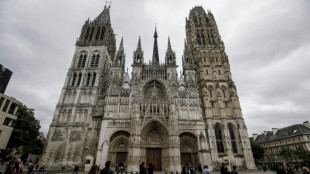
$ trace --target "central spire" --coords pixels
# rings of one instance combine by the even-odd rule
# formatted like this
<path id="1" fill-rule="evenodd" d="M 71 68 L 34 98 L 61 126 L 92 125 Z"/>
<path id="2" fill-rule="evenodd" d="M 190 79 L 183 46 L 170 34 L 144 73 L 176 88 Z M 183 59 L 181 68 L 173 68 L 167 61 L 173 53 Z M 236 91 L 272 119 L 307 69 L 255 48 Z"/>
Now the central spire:
<path id="1" fill-rule="evenodd" d="M 153 54 L 152 63 L 155 64 L 159 64 L 159 59 L 158 50 L 157 39 L 158 37 L 156 27 L 155 25 L 154 39 L 154 43 Z"/>

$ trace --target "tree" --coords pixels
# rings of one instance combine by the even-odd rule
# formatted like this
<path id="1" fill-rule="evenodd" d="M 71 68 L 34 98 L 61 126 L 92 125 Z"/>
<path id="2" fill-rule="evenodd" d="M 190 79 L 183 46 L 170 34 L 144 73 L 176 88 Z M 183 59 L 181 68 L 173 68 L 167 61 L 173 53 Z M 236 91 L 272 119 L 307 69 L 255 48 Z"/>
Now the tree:
<path id="1" fill-rule="evenodd" d="M 294 155 L 297 155 L 299 159 L 303 161 L 305 163 L 310 163 L 310 151 L 305 150 L 302 146 L 302 145 L 298 147 L 294 153 L 296 154 Z"/>
<path id="2" fill-rule="evenodd" d="M 287 162 L 292 161 L 293 160 L 292 156 L 294 152 L 290 149 L 285 147 L 282 147 L 279 153 L 280 156 Z"/>
<path id="3" fill-rule="evenodd" d="M 251 141 L 251 147 L 254 159 L 255 159 L 255 162 L 256 164 L 260 162 L 259 161 L 264 157 L 264 148 L 260 145 L 254 141 Z"/>
<path id="4" fill-rule="evenodd" d="M 2 158 L 7 158 L 9 153 L 14 149 L 21 149 L 21 152 L 23 157 L 27 157 L 29 153 L 38 155 L 42 154 L 43 149 L 43 145 L 41 141 L 37 138 L 39 134 L 40 124 L 39 120 L 37 120 L 34 116 L 34 109 L 28 108 L 26 107 L 28 106 L 22 105 L 18 110 L 16 115 L 17 119 L 14 123 L 14 128 L 12 132 L 11 136 L 7 145 L 7 149 L 1 152 L 3 153 L 1 154 Z"/>

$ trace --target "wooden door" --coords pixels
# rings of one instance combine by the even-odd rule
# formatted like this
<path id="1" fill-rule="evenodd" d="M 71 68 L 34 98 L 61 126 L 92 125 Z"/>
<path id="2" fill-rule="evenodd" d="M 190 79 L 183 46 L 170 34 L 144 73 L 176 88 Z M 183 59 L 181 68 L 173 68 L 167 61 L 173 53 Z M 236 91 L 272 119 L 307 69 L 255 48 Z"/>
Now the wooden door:
<path id="1" fill-rule="evenodd" d="M 154 166 L 154 171 L 160 171 L 162 170 L 161 165 L 161 149 L 159 148 L 147 148 L 146 159 L 147 159 L 146 163 L 146 167 L 148 167 L 149 162 L 151 161 Z"/>
<path id="2" fill-rule="evenodd" d="M 121 164 L 121 165 L 125 164 L 123 163 L 126 162 L 126 152 L 117 152 L 116 163 L 117 165 Z"/>
<path id="3" fill-rule="evenodd" d="M 181 153 L 181 164 L 190 164 L 191 162 L 191 154 L 189 153 Z"/>

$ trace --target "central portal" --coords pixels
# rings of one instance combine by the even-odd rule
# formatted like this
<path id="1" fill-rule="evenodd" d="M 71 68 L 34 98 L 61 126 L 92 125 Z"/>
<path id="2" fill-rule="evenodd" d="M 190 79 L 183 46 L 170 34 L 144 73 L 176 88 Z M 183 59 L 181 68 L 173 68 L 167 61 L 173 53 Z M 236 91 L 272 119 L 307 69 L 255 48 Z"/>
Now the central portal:
<path id="1" fill-rule="evenodd" d="M 147 148 L 146 151 L 146 157 L 147 163 L 146 167 L 148 167 L 148 163 L 151 162 L 154 166 L 154 171 L 161 171 L 162 169 L 161 152 L 161 148 Z"/>

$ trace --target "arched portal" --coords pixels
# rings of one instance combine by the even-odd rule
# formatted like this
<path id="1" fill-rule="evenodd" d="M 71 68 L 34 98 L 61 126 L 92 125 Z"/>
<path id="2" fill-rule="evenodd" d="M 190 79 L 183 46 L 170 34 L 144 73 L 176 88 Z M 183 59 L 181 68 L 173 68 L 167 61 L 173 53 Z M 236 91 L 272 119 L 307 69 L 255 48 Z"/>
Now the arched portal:
<path id="1" fill-rule="evenodd" d="M 191 166 L 198 166 L 199 162 L 198 153 L 198 146 L 197 144 L 198 140 L 197 136 L 192 133 L 188 132 L 184 132 L 180 134 L 180 146 L 181 160 L 181 164 L 191 164 Z"/>
<path id="2" fill-rule="evenodd" d="M 167 166 L 166 165 L 168 161 L 167 157 L 168 153 L 167 154 L 168 142 L 168 132 L 167 128 L 163 125 L 163 123 L 158 120 L 151 120 L 151 121 L 147 123 L 144 127 L 141 132 L 141 147 L 142 149 L 141 154 L 146 158 L 142 160 L 148 164 L 150 161 L 153 163 L 155 172 L 156 171 L 164 171 Z"/>
<path id="3" fill-rule="evenodd" d="M 128 154 L 129 140 L 129 136 L 130 134 L 126 131 L 121 130 L 112 134 L 110 138 L 109 153 L 108 161 L 109 159 L 111 162 L 111 167 L 117 167 L 115 166 L 124 167 L 122 168 L 125 172 L 125 167 L 127 162 Z"/>

